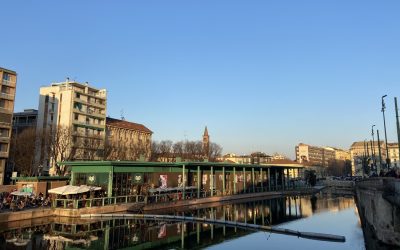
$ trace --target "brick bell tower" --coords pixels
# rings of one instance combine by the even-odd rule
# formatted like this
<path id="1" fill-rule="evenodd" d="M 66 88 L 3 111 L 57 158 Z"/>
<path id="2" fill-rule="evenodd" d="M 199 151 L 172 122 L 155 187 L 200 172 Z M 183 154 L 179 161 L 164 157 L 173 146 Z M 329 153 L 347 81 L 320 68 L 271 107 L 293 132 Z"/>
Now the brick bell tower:
<path id="1" fill-rule="evenodd" d="M 208 132 L 207 126 L 206 126 L 204 131 L 203 138 L 203 153 L 205 158 L 208 158 L 209 154 L 210 140 L 210 138 Z"/>

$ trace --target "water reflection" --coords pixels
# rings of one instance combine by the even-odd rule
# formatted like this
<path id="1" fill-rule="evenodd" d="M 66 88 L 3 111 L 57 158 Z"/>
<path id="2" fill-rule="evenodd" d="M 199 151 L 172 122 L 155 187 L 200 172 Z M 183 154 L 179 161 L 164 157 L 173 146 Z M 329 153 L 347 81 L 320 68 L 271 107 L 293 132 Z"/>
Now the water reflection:
<path id="1" fill-rule="evenodd" d="M 236 228 L 198 223 L 167 222 L 132 219 L 92 220 L 75 220 L 59 218 L 47 219 L 47 223 L 34 226 L 21 227 L 13 229 L 9 224 L 7 230 L 2 232 L 0 247 L 4 249 L 66 249 L 70 248 L 79 249 L 120 249 L 130 247 L 140 249 L 203 248 L 212 246 L 223 249 L 233 248 L 224 245 L 230 239 L 248 239 L 254 232 Z M 327 212 L 331 214 L 350 209 L 354 210 L 355 206 L 353 198 L 340 197 L 334 198 L 319 196 L 297 197 L 285 197 L 266 200 L 226 204 L 185 210 L 167 211 L 171 214 L 258 224 L 263 225 L 279 225 L 283 223 L 282 227 L 287 227 L 296 221 L 301 223 L 316 214 Z M 308 240 L 285 236 L 289 240 L 294 238 L 299 244 Z M 266 237 L 259 241 L 264 246 L 268 243 Z M 320 228 L 313 228 L 307 231 L 321 232 Z M 331 243 L 337 245 L 337 249 L 341 249 L 342 245 L 338 243 Z M 325 227 L 329 229 L 328 225 L 321 224 L 320 227 Z M 357 221 L 357 213 L 353 215 Z M 246 244 L 253 244 L 256 242 L 249 242 Z M 296 246 L 301 248 L 301 244 Z"/>

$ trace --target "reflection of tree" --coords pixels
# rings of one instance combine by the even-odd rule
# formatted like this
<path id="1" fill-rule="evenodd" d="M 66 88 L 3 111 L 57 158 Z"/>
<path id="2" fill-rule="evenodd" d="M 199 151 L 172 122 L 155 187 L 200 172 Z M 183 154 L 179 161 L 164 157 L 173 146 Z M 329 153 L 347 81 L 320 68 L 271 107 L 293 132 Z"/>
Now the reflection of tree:
<path id="1" fill-rule="evenodd" d="M 313 213 L 316 212 L 317 208 L 317 198 L 315 195 L 310 198 L 311 204 L 311 208 Z"/>

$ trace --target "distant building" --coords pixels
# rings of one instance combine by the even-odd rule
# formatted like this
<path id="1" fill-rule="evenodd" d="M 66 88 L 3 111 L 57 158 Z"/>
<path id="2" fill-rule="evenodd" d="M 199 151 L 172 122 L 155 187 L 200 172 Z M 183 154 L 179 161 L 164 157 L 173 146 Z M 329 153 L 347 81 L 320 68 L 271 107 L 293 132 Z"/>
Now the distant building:
<path id="1" fill-rule="evenodd" d="M 394 167 L 399 167 L 400 165 L 400 157 L 398 143 L 388 143 L 388 147 L 389 157 L 391 162 L 391 166 Z"/>
<path id="2" fill-rule="evenodd" d="M 296 161 L 299 163 L 307 163 L 311 165 L 321 166 L 326 167 L 328 167 L 329 163 L 329 161 L 336 159 L 336 154 L 334 148 L 313 146 L 302 143 L 301 143 L 295 147 L 296 155 Z"/>
<path id="3" fill-rule="evenodd" d="M 372 145 L 370 142 L 359 141 L 353 143 L 350 148 L 350 156 L 352 164 L 352 174 L 355 175 L 362 175 L 363 173 L 362 165 L 363 163 L 362 159 L 364 155 L 370 156 L 369 157 L 370 161 L 376 160 L 375 161 L 377 162 L 378 170 L 380 170 L 379 161 L 380 163 L 379 156 L 379 144 L 376 140 L 373 148 Z M 382 160 L 382 162 L 385 162 L 386 156 L 386 149 L 384 141 L 380 141 Z"/>
<path id="4" fill-rule="evenodd" d="M 334 151 L 335 153 L 335 158 L 336 160 L 340 160 L 344 161 L 349 160 L 351 159 L 350 154 L 350 152 L 342 149 L 331 147 L 327 147 L 324 149 L 329 149 Z"/>
<path id="5" fill-rule="evenodd" d="M 272 156 L 273 160 L 284 160 L 289 159 L 287 157 L 281 154 L 277 153 L 276 153 Z"/>
<path id="6" fill-rule="evenodd" d="M 142 156 L 142 160 L 149 160 L 151 153 L 151 139 L 153 132 L 144 125 L 123 120 L 116 119 L 108 117 L 106 119 L 106 141 L 111 144 L 113 144 L 120 148 L 124 149 L 125 159 L 123 160 L 140 160 Z"/>
<path id="7" fill-rule="evenodd" d="M 54 136 L 57 131 L 61 128 L 66 128 L 68 138 L 63 138 L 69 142 L 70 146 L 65 151 L 58 154 L 57 159 L 53 159 L 48 155 L 46 138 L 41 138 L 37 151 L 37 158 L 44 171 L 48 170 L 56 165 L 54 163 L 60 160 L 61 153 L 73 155 L 72 159 L 87 160 L 93 160 L 100 159 L 99 153 L 104 147 L 106 120 L 106 110 L 107 94 L 105 89 L 98 89 L 86 83 L 79 83 L 68 79 L 64 82 L 56 83 L 40 88 L 40 93 L 37 126 L 38 133 L 44 132 L 48 135 Z"/>
<path id="8" fill-rule="evenodd" d="M 36 129 L 37 124 L 38 110 L 34 109 L 24 109 L 24 111 L 22 112 L 17 112 L 13 114 L 13 124 L 12 122 L 13 129 L 13 133 L 17 134 L 25 129 L 30 128 Z"/>
<path id="9" fill-rule="evenodd" d="M 222 158 L 222 161 L 240 164 L 256 164 L 260 165 L 269 163 L 273 161 L 273 157 L 262 152 L 255 152 L 249 155 L 236 155 L 232 153 L 224 155 Z"/>
<path id="10" fill-rule="evenodd" d="M 0 68 L 0 81 L 1 85 L 0 100 L 0 186 L 4 182 L 6 162 L 9 156 L 10 144 L 11 133 L 12 125 L 12 117 L 14 110 L 15 95 L 16 91 L 17 77 L 17 73 L 14 71 L 2 68 Z"/>

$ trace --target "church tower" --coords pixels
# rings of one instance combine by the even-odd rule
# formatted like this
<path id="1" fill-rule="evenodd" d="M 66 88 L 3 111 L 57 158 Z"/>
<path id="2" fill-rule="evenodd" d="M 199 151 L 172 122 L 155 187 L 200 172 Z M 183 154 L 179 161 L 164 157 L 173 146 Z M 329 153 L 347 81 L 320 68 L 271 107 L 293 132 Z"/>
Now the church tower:
<path id="1" fill-rule="evenodd" d="M 209 154 L 210 138 L 208 132 L 207 126 L 206 126 L 204 131 L 203 138 L 203 152 L 205 157 L 208 158 Z"/>

